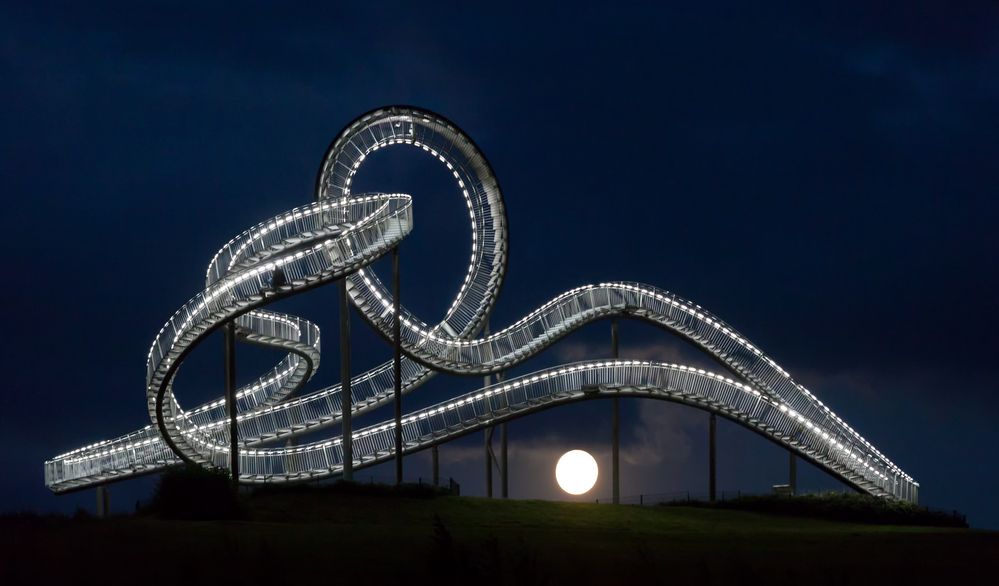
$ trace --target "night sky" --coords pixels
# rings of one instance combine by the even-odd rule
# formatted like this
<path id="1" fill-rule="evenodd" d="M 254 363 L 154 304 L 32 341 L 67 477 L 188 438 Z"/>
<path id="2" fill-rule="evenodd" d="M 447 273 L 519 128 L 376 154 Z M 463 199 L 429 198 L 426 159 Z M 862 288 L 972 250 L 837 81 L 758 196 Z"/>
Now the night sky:
<path id="1" fill-rule="evenodd" d="M 482 148 L 500 179 L 510 224 L 511 250 L 506 284 L 491 320 L 504 327 L 562 291 L 590 282 L 631 279 L 669 289 L 717 314 L 755 342 L 921 484 L 922 504 L 966 512 L 973 526 L 999 527 L 996 357 L 999 161 L 999 10 L 994 2 L 840 2 L 818 8 L 801 3 L 648 9 L 607 2 L 588 8 L 413 6 L 369 11 L 326 3 L 296 11 L 145 3 L 102 8 L 6 2 L 0 9 L 0 111 L 4 246 L 2 386 L 0 390 L 0 510 L 93 508 L 93 491 L 55 498 L 43 486 L 42 461 L 59 453 L 145 425 L 145 356 L 160 325 L 202 286 L 205 266 L 217 249 L 244 228 L 313 199 L 313 179 L 327 144 L 353 117 L 384 104 L 413 104 L 439 112 L 461 126 Z M 464 276 L 470 240 L 460 195 L 443 168 L 415 150 L 383 149 L 361 168 L 357 189 L 412 193 L 416 228 L 402 247 L 403 302 L 431 324 L 437 322 Z M 632 399 L 623 404 L 622 494 L 706 492 L 707 415 L 690 407 Z M 596 454 L 602 477 L 588 498 L 609 497 L 609 401 L 557 408 L 510 424 L 512 497 L 561 498 L 552 478 L 556 456 L 578 446 Z M 786 480 L 786 452 L 733 423 L 719 422 L 719 490 L 761 492 Z M 275 305 L 324 326 L 324 362 L 309 390 L 338 381 L 336 288 L 327 287 Z M 715 365 L 680 339 L 630 321 L 621 325 L 623 357 Z M 182 370 L 175 390 L 186 407 L 222 392 L 222 340 L 209 340 Z M 571 360 L 609 357 L 609 324 L 598 321 L 514 370 L 515 375 Z M 442 446 L 442 475 L 456 477 L 466 494 L 484 494 L 481 434 Z M 408 410 L 478 388 L 482 378 L 438 377 L 405 399 Z M 389 359 L 390 349 L 355 317 L 354 362 L 357 371 Z M 239 380 L 251 381 L 280 355 L 240 346 Z M 149 478 L 112 487 L 113 508 L 129 511 L 153 486 Z M 844 486 L 804 464 L 798 482 L 805 491 Z M 407 478 L 429 476 L 429 454 L 407 458 Z M 358 478 L 391 479 L 385 466 L 358 472 Z M 384 408 L 355 422 L 363 426 L 392 416 Z"/>

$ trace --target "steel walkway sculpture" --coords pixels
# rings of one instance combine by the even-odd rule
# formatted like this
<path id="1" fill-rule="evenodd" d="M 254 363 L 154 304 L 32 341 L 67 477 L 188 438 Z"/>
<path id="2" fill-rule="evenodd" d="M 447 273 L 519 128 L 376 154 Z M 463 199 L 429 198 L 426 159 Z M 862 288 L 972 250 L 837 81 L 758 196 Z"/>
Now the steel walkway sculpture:
<path id="1" fill-rule="evenodd" d="M 502 330 L 479 337 L 503 281 L 507 259 L 507 220 L 498 182 L 481 151 L 457 126 L 433 112 L 411 107 L 389 107 L 367 113 L 346 127 L 329 147 L 317 178 L 316 202 L 275 217 L 240 234 L 219 250 L 208 267 L 205 289 L 180 308 L 160 330 L 148 354 L 146 398 L 151 424 L 133 433 L 73 450 L 45 462 L 45 484 L 56 493 L 74 490 L 164 469 L 183 461 L 228 468 L 230 438 L 224 398 L 185 411 L 178 401 L 171 383 L 185 356 L 214 330 L 234 322 L 239 339 L 288 351 L 283 361 L 237 392 L 240 483 L 293 482 L 341 475 L 344 469 L 342 436 L 293 446 L 278 446 L 278 441 L 338 425 L 341 421 L 340 385 L 288 398 L 306 383 L 320 363 L 320 330 L 307 320 L 262 309 L 270 302 L 343 278 L 353 306 L 385 337 L 393 340 L 395 315 L 392 294 L 367 266 L 396 247 L 413 228 L 413 205 L 408 195 L 353 195 L 350 184 L 366 157 L 378 149 L 401 144 L 424 151 L 449 169 L 466 203 L 472 239 L 469 268 L 445 317 L 432 326 L 400 307 L 401 390 L 410 393 L 439 371 L 463 375 L 497 373 L 519 364 L 583 325 L 602 318 L 627 317 L 653 323 L 696 344 L 728 370 L 724 375 L 677 364 L 627 360 L 589 361 L 560 366 L 498 383 L 405 416 L 402 420 L 403 452 L 408 453 L 442 443 L 476 430 L 564 403 L 602 397 L 629 396 L 662 399 L 693 405 L 733 420 L 783 445 L 856 488 L 874 495 L 916 502 L 919 485 L 745 337 L 701 307 L 657 287 L 627 282 L 592 284 L 563 293 Z M 351 379 L 352 414 L 365 412 L 391 402 L 395 381 L 392 361 Z M 391 421 L 352 432 L 353 469 L 394 458 L 396 425 Z"/>

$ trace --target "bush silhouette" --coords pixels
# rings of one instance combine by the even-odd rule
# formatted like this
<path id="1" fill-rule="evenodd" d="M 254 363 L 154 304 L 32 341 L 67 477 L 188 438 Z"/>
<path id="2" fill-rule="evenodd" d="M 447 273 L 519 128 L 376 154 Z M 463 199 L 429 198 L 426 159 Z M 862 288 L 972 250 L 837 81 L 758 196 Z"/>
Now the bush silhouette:
<path id="1" fill-rule="evenodd" d="M 152 512 L 164 518 L 197 520 L 228 519 L 240 517 L 242 513 L 239 497 L 233 489 L 227 472 L 207 469 L 196 465 L 186 465 L 169 470 L 162 474 L 156 487 L 150 507 Z"/>

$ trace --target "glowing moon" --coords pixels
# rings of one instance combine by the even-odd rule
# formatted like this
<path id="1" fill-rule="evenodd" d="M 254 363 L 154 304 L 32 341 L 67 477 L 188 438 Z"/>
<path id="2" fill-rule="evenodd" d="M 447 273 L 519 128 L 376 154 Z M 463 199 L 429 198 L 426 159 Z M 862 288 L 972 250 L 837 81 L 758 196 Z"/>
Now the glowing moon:
<path id="1" fill-rule="evenodd" d="M 562 455 L 558 461 L 555 471 L 556 480 L 561 489 L 570 495 L 580 495 L 586 493 L 595 485 L 598 475 L 598 466 L 596 461 L 588 452 L 581 450 L 571 450 Z"/>

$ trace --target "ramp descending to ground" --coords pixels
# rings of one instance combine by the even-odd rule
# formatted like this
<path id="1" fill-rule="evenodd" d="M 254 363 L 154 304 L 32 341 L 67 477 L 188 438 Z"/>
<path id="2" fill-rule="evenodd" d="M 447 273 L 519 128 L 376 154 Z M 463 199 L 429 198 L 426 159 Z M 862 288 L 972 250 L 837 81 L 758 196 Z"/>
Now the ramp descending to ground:
<path id="1" fill-rule="evenodd" d="M 495 174 L 477 146 L 451 122 L 432 112 L 410 107 L 388 107 L 365 114 L 346 127 L 328 149 L 318 176 L 316 202 L 272 218 L 235 237 L 210 261 L 205 288 L 173 315 L 154 340 L 148 356 L 146 397 L 151 424 L 132 433 L 71 451 L 45 462 L 45 483 L 59 493 L 155 471 L 186 461 L 225 468 L 229 461 L 229 430 L 223 398 L 185 411 L 174 394 L 172 381 L 184 358 L 212 331 L 234 319 L 239 339 L 288 351 L 287 356 L 253 383 L 237 390 L 241 483 L 292 482 L 340 475 L 343 468 L 342 437 L 291 446 L 275 445 L 281 440 L 337 425 L 341 418 L 340 385 L 287 397 L 307 383 L 320 361 L 319 329 L 307 320 L 262 309 L 270 302 L 343 278 L 351 299 L 368 323 L 391 340 L 394 317 L 392 295 L 368 266 L 403 240 L 413 226 L 413 203 L 408 195 L 352 194 L 351 182 L 367 156 L 380 148 L 401 145 L 422 150 L 449 169 L 467 206 L 472 238 L 468 271 L 445 316 L 433 326 L 401 308 L 402 390 L 410 393 L 438 372 L 467 375 L 499 372 L 519 364 L 583 325 L 601 318 L 628 317 L 653 323 L 696 344 L 730 371 L 724 375 L 682 365 L 626 360 L 582 362 L 560 366 L 493 385 L 407 415 L 402 422 L 405 453 L 424 449 L 481 428 L 567 402 L 610 396 L 637 396 L 681 402 L 723 415 L 789 448 L 853 486 L 874 495 L 916 501 L 919 485 L 745 337 L 700 307 L 657 287 L 627 282 L 592 284 L 561 294 L 508 327 L 486 336 L 478 336 L 495 302 L 505 274 L 508 240 L 505 209 Z M 392 361 L 352 378 L 352 413 L 367 412 L 391 401 L 394 384 Z M 390 421 L 353 432 L 354 469 L 393 458 L 395 423 Z"/>

